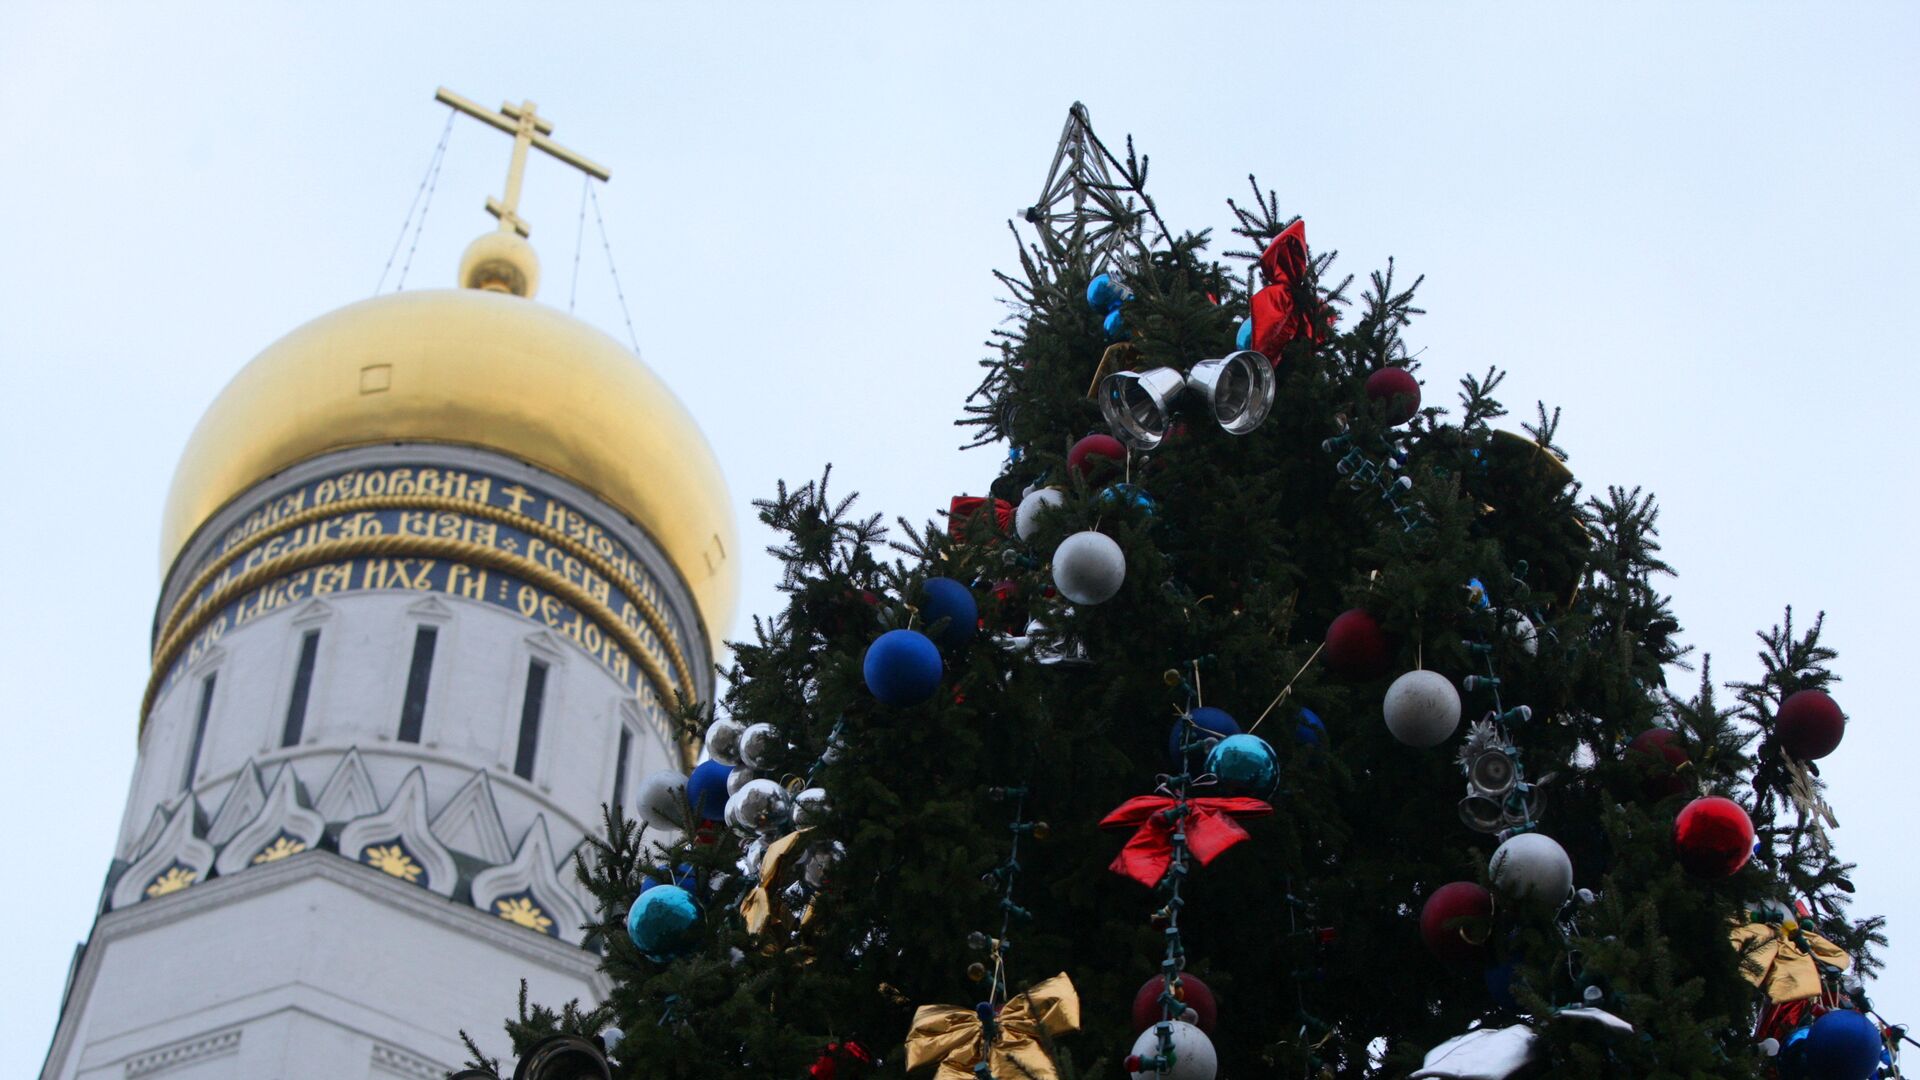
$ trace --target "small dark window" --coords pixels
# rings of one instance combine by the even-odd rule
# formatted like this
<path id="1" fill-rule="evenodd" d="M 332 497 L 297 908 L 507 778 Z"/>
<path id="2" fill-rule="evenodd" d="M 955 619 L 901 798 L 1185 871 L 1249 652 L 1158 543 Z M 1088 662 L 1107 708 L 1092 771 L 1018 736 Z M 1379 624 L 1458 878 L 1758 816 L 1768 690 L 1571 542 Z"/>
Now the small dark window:
<path id="1" fill-rule="evenodd" d="M 611 805 L 614 809 L 624 811 L 625 791 L 632 738 L 631 730 L 623 724 L 620 730 L 616 759 L 616 767 Z"/>
<path id="2" fill-rule="evenodd" d="M 514 773 L 521 778 L 531 780 L 537 745 L 546 678 L 548 669 L 545 663 L 535 660 L 529 664 L 514 769 Z"/>
<path id="3" fill-rule="evenodd" d="M 182 783 L 183 790 L 191 790 L 202 749 L 209 719 L 215 686 L 215 674 L 208 674 L 203 682 L 194 731 Z"/>
<path id="4" fill-rule="evenodd" d="M 284 724 L 281 746 L 288 747 L 297 745 L 301 739 L 317 653 L 319 630 L 311 630 L 304 635 Z"/>
<path id="5" fill-rule="evenodd" d="M 438 631 L 434 627 L 422 626 L 417 631 L 413 649 L 398 735 L 400 741 L 418 743 L 421 737 L 427 697 Z"/>

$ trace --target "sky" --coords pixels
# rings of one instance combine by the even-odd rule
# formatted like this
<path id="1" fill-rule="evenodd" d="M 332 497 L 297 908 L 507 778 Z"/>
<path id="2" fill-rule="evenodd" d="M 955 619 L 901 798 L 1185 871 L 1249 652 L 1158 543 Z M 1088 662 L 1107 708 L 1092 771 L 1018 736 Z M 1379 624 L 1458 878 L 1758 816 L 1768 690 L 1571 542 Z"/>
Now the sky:
<path id="1" fill-rule="evenodd" d="M 1679 620 L 1721 680 L 1757 676 L 1755 630 L 1824 610 L 1851 727 L 1824 767 L 1842 856 L 1859 861 L 1857 909 L 1893 919 L 1877 1001 L 1892 1020 L 1920 1021 L 1920 905 L 1910 861 L 1914 711 L 1900 689 L 1916 589 L 1906 553 L 1919 520 L 1903 477 L 1915 357 L 1908 325 L 1920 245 L 1920 6 L 1882 5 L 1143 4 L 322 4 L 146 5 L 8 0 L 0 43 L 0 202 L 11 239 L 0 259 L 0 470 L 0 678 L 8 705 L 0 731 L 0 844 L 16 907 L 6 963 L 14 1005 L 0 1013 L 0 1075 L 32 1076 L 44 1056 L 72 948 L 87 934 L 123 807 L 158 584 L 158 519 L 175 460 L 200 413 L 247 358 L 304 320 L 373 293 L 446 120 L 437 84 L 485 104 L 533 99 L 561 142 L 613 170 L 599 203 L 642 353 L 702 422 L 727 474 L 745 551 L 741 620 L 776 608 L 776 569 L 749 501 L 834 463 L 834 484 L 872 510 L 924 521 L 959 493 L 983 494 L 1000 461 L 951 427 L 1003 309 L 991 271 L 1015 259 L 1006 222 L 1036 198 L 1068 105 L 1080 99 L 1110 144 L 1131 133 L 1152 161 L 1150 188 L 1170 225 L 1223 230 L 1251 171 L 1350 273 L 1396 263 L 1426 278 L 1412 341 L 1432 400 L 1448 400 L 1458 376 L 1501 366 L 1515 425 L 1538 399 L 1565 409 L 1559 440 L 1588 490 L 1640 486 L 1657 493 Z M 538 157 L 521 208 L 546 265 L 542 298 L 623 337 L 623 317 L 589 213 L 574 285 L 580 175 Z M 443 287 L 501 185 L 509 140 L 464 117 L 456 122 L 405 285 Z"/>

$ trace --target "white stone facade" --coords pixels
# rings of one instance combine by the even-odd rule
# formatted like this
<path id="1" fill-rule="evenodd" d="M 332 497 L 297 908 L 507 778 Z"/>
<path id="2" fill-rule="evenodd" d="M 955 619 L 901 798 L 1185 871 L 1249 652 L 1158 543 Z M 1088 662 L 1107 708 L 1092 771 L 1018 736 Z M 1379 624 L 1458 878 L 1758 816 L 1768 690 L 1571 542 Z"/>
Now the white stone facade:
<path id="1" fill-rule="evenodd" d="M 526 601 L 526 587 L 506 580 L 521 549 L 499 538 L 486 593 L 401 578 L 380 588 L 364 573 L 352 587 L 258 604 L 221 633 L 205 633 L 162 678 L 141 734 L 140 752 L 96 927 L 76 962 L 42 1080 L 159 1077 L 169 1080 L 436 1077 L 459 1062 L 462 1028 L 499 1055 L 521 978 L 543 1002 L 597 1001 L 607 989 L 579 927 L 593 904 L 572 873 L 573 852 L 600 830 L 601 809 L 622 782 L 628 802 L 646 773 L 684 763 L 659 692 L 582 625 L 590 615 L 606 626 L 612 615 Z M 278 494 L 347 469 L 418 466 L 473 471 L 542 491 L 598 523 L 643 573 L 670 635 L 704 700 L 711 692 L 711 657 L 688 591 L 643 532 L 582 489 L 486 451 L 452 446 L 388 445 L 327 455 L 263 482 L 204 526 L 170 573 L 156 624 L 163 624 L 234 526 Z M 418 645 L 424 627 L 434 640 L 423 683 Z M 402 737 L 409 700 L 416 708 L 417 739 Z M 304 710 L 295 706 L 304 665 Z"/>

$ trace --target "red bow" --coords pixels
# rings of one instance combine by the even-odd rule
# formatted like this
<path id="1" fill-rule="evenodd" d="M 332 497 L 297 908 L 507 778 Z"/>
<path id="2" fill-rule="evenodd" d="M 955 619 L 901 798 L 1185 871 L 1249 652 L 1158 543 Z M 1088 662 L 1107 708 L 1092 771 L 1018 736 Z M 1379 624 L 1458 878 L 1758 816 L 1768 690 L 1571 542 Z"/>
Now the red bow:
<path id="1" fill-rule="evenodd" d="M 872 1062 L 872 1056 L 860 1043 L 849 1041 L 844 1043 L 836 1041 L 828 1044 L 824 1051 L 809 1070 L 810 1080 L 849 1080 L 862 1074 Z M 845 1073 L 840 1072 L 842 1064 L 847 1067 Z"/>
<path id="2" fill-rule="evenodd" d="M 1326 337 L 1314 324 L 1309 312 L 1300 308 L 1295 299 L 1296 283 L 1305 275 L 1309 261 L 1303 221 L 1297 220 L 1275 237 L 1262 254 L 1260 264 L 1269 284 L 1254 295 L 1250 304 L 1253 327 L 1253 347 L 1277 363 L 1283 346 L 1305 333 L 1317 343 Z"/>
<path id="3" fill-rule="evenodd" d="M 971 519 L 985 510 L 990 502 L 995 525 L 1002 533 L 1006 532 L 1012 524 L 1014 515 L 1014 506 L 1006 500 L 962 496 L 951 499 L 949 514 L 949 535 L 957 542 L 964 542 Z"/>
<path id="4" fill-rule="evenodd" d="M 1137 828 L 1109 867 L 1112 871 L 1152 888 L 1159 883 L 1172 863 L 1172 837 L 1177 823 L 1173 812 L 1176 802 L 1171 796 L 1150 795 L 1131 798 L 1100 821 L 1100 828 Z M 1233 818 L 1271 814 L 1273 808 L 1264 801 L 1248 797 L 1207 797 L 1187 799 L 1184 831 L 1189 852 L 1203 867 L 1229 848 L 1249 838 L 1247 831 Z"/>

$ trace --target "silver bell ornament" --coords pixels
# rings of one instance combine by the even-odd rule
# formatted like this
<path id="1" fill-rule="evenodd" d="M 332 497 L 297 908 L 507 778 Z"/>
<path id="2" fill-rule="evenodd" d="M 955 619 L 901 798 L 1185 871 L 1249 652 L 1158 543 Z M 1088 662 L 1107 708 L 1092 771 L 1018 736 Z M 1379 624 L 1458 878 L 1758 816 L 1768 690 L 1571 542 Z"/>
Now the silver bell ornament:
<path id="1" fill-rule="evenodd" d="M 1169 1021 L 1174 1063 L 1164 1067 L 1154 1064 L 1160 1053 L 1159 1024 L 1145 1029 L 1136 1039 L 1127 1062 L 1133 1080 L 1215 1080 L 1218 1068 L 1216 1051 L 1208 1036 L 1196 1025 L 1182 1021 Z"/>
<path id="2" fill-rule="evenodd" d="M 793 796 L 792 809 L 792 818 L 795 828 L 810 828 L 823 823 L 829 811 L 829 799 L 825 788 L 811 787 L 802 790 Z"/>
<path id="3" fill-rule="evenodd" d="M 785 748 L 784 741 L 771 723 L 761 722 L 747 726 L 742 732 L 739 739 L 739 753 L 741 763 L 755 769 L 769 769 L 776 763 L 779 755 Z"/>
<path id="4" fill-rule="evenodd" d="M 730 824 L 736 823 L 742 829 L 762 834 L 770 833 L 783 829 L 792 818 L 792 799 L 778 783 L 770 779 L 760 778 L 748 782 L 728 800 L 727 813 Z"/>
<path id="5" fill-rule="evenodd" d="M 666 831 L 679 831 L 684 828 L 689 813 L 686 792 L 687 777 L 676 770 L 666 769 L 651 773 L 642 779 L 636 793 L 635 811 L 640 820 L 650 828 Z"/>
<path id="6" fill-rule="evenodd" d="M 1557 908 L 1571 895 L 1573 886 L 1573 869 L 1567 853 L 1556 841 L 1538 832 L 1516 834 L 1499 846 L 1490 860 L 1489 869 L 1491 879 L 1498 890 L 1511 897 Z"/>
<path id="7" fill-rule="evenodd" d="M 704 738 L 704 744 L 710 758 L 725 765 L 736 766 L 740 764 L 739 747 L 744 726 L 729 718 L 720 718 L 709 725 Z"/>
<path id="8" fill-rule="evenodd" d="M 1537 656 L 1538 648 L 1538 632 L 1533 622 L 1524 614 L 1516 610 L 1506 609 L 1501 614 L 1501 620 L 1507 634 L 1514 639 L 1525 654 L 1530 657 Z"/>
<path id="9" fill-rule="evenodd" d="M 1089 530 L 1071 535 L 1055 550 L 1052 563 L 1053 580 L 1059 592 L 1075 605 L 1095 605 L 1112 599 L 1124 583 L 1126 568 L 1124 553 L 1116 541 L 1101 533 Z"/>
<path id="10" fill-rule="evenodd" d="M 1461 712 L 1459 694 L 1449 679 L 1433 671 L 1418 670 L 1405 673 L 1390 685 L 1383 702 L 1383 714 L 1390 733 L 1403 744 L 1423 748 L 1436 746 L 1446 741 L 1457 728 Z"/>
<path id="11" fill-rule="evenodd" d="M 1015 531 L 1021 541 L 1031 541 L 1037 527 L 1040 512 L 1048 508 L 1057 508 L 1065 503 L 1065 494 L 1058 488 L 1047 487 L 1033 490 L 1023 497 L 1015 513 Z"/>

